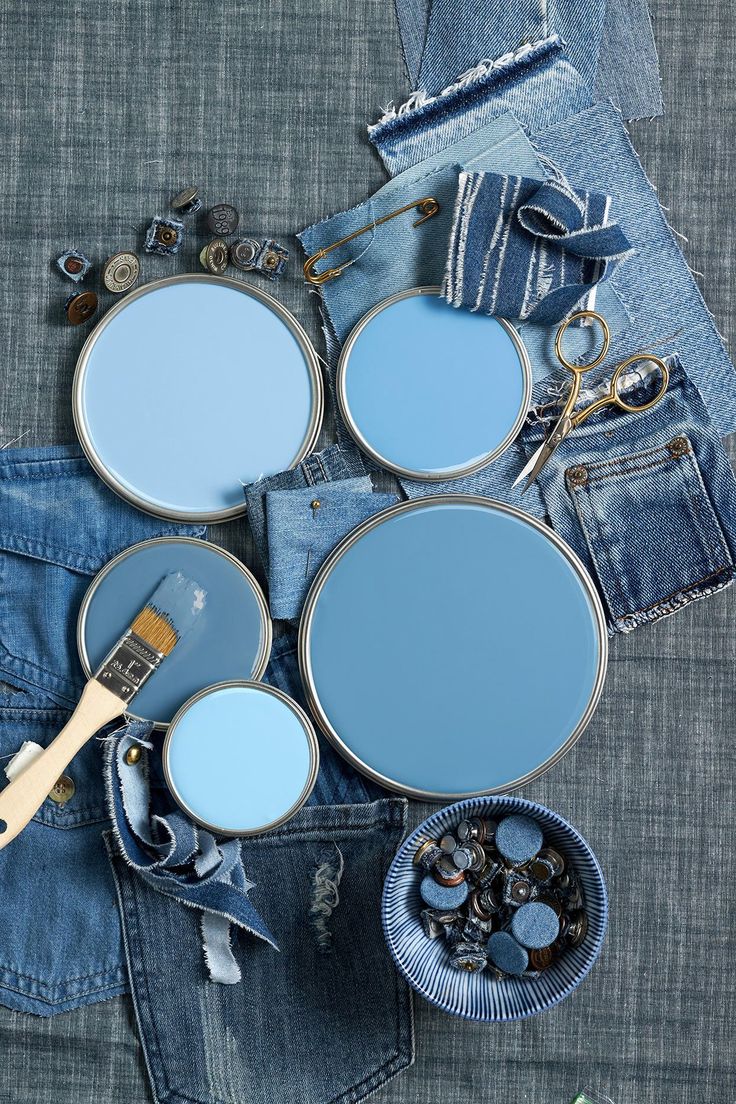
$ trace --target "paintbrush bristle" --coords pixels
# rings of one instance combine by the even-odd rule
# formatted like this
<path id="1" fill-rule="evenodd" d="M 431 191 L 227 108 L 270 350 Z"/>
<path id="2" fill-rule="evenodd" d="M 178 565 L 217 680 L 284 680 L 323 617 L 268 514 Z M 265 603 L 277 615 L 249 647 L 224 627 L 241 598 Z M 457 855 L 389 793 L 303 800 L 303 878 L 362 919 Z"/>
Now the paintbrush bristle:
<path id="1" fill-rule="evenodd" d="M 164 656 L 168 656 L 184 634 L 188 631 L 205 606 L 206 591 L 195 581 L 188 578 L 181 571 L 166 575 L 145 606 L 138 614 L 131 625 L 131 630 L 152 648 Z"/>

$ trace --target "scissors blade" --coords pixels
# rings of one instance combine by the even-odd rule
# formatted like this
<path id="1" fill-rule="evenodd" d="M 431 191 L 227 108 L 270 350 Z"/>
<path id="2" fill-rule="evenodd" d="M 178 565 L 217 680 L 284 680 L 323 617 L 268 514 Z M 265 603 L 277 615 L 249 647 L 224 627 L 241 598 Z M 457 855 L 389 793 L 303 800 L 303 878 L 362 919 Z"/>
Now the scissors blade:
<path id="1" fill-rule="evenodd" d="M 538 459 L 545 449 L 547 441 L 543 441 L 541 445 L 535 451 L 519 473 L 511 486 L 515 487 L 531 473 Z"/>

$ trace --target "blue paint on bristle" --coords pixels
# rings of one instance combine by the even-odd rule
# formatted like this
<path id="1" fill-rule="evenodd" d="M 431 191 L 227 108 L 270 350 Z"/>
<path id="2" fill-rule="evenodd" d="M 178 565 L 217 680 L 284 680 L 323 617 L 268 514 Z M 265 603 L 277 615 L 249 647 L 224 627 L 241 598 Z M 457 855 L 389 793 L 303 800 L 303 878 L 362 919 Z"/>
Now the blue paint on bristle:
<path id="1" fill-rule="evenodd" d="M 168 621 L 176 632 L 179 639 L 191 628 L 195 620 L 204 609 L 206 602 L 206 590 L 197 582 L 178 571 L 165 576 L 150 598 L 147 604 Z"/>

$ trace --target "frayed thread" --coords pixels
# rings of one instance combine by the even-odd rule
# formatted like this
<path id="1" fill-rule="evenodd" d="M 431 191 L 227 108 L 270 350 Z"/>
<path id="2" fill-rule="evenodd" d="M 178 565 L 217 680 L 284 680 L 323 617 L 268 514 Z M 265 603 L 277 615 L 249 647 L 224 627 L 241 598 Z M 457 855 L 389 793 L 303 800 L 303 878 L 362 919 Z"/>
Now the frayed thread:
<path id="1" fill-rule="evenodd" d="M 321 855 L 315 870 L 313 880 L 313 895 L 310 913 L 319 951 L 324 954 L 329 953 L 332 947 L 332 934 L 328 927 L 328 922 L 340 900 L 339 887 L 344 870 L 344 858 L 338 846 L 333 844 L 334 852 L 329 857 L 325 854 Z"/>
<path id="2" fill-rule="evenodd" d="M 559 41 L 558 36 L 552 36 L 534 43 L 524 43 L 514 51 L 509 52 L 496 59 L 486 58 L 481 60 L 474 66 L 459 75 L 455 81 L 435 95 L 429 95 L 421 89 L 414 91 L 398 108 L 392 103 L 388 104 L 379 120 L 368 128 L 370 132 L 375 128 L 393 119 L 403 116 L 437 101 L 487 77 L 492 73 L 520 60 L 536 49 Z"/>

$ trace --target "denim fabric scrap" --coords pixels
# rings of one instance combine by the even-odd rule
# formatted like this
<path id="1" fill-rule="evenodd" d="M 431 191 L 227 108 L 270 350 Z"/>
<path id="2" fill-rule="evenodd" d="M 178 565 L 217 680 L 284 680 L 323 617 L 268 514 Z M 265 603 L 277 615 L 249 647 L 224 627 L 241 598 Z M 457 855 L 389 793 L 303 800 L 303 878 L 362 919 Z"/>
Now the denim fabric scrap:
<path id="1" fill-rule="evenodd" d="M 610 276 L 615 266 L 632 253 L 630 245 L 619 225 L 609 222 L 611 199 L 606 195 L 573 188 L 561 174 L 541 184 L 535 179 L 481 172 L 462 172 L 460 177 L 443 290 L 444 296 L 450 305 L 509 319 L 524 319 L 543 324 L 557 324 L 585 300 L 588 310 L 593 308 L 596 284 Z"/>
<path id="2" fill-rule="evenodd" d="M 272 616 L 278 619 L 291 620 L 299 617 L 303 603 L 310 586 L 323 562 L 340 541 L 361 522 L 397 501 L 398 495 L 386 493 L 373 493 L 370 476 L 361 479 L 334 482 L 321 487 L 318 496 L 312 488 L 297 490 L 275 490 L 266 492 L 267 535 L 269 552 L 269 603 Z"/>
<path id="3" fill-rule="evenodd" d="M 731 584 L 736 573 L 736 480 L 717 431 L 709 417 L 700 394 L 678 357 L 667 358 L 671 381 L 663 398 L 648 411 L 625 413 L 608 406 L 572 431 L 537 479 L 553 527 L 583 560 L 598 588 L 604 604 L 610 633 L 627 633 L 644 624 L 651 623 Z M 639 405 L 655 395 L 661 381 L 656 370 L 645 374 L 633 371 L 621 388 L 628 402 Z M 560 408 L 548 407 L 543 418 L 525 427 L 521 440 L 529 457 L 545 437 Z M 578 405 L 586 406 L 601 388 L 582 393 Z"/>
<path id="4" fill-rule="evenodd" d="M 229 984 L 240 981 L 240 972 L 232 951 L 232 929 L 237 928 L 256 936 L 278 950 L 278 946 L 258 912 L 248 898 L 248 891 L 255 886 L 247 877 L 243 867 L 239 840 L 216 841 L 210 833 L 196 826 L 179 810 L 156 812 L 152 810 L 147 749 L 134 767 L 126 763 L 126 753 L 134 745 L 148 749 L 153 725 L 147 722 L 131 722 L 122 732 L 111 734 L 106 741 L 105 784 L 113 831 L 105 836 L 111 860 L 115 852 L 152 888 L 190 908 L 200 910 L 204 957 L 211 980 Z"/>

